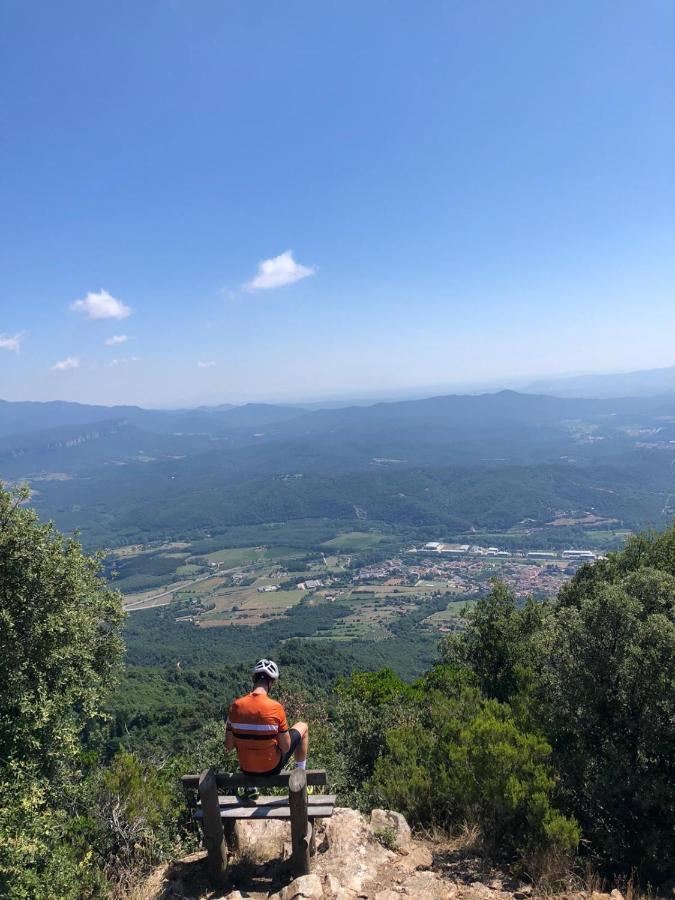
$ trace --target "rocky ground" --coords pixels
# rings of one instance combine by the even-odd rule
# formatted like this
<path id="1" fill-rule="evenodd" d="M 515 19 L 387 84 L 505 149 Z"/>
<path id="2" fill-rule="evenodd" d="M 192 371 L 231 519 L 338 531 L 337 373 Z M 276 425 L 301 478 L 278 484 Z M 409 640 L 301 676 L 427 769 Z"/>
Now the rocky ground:
<path id="1" fill-rule="evenodd" d="M 529 900 L 539 894 L 530 884 L 518 882 L 490 869 L 465 841 L 453 843 L 414 838 L 404 818 L 396 812 L 374 810 L 369 820 L 356 810 L 337 807 L 333 816 L 318 825 L 316 853 L 312 858 L 312 874 L 291 880 L 286 861 L 289 855 L 289 827 L 281 821 L 237 822 L 238 854 L 230 865 L 226 884 L 218 891 L 210 890 L 206 878 L 205 853 L 197 853 L 173 865 L 157 870 L 138 892 L 128 896 L 134 900 L 240 900 L 244 898 L 268 898 L 272 900 L 401 900 L 406 897 L 426 900 Z M 618 890 L 610 895 L 598 892 L 579 891 L 557 896 L 559 900 L 625 900 Z"/>

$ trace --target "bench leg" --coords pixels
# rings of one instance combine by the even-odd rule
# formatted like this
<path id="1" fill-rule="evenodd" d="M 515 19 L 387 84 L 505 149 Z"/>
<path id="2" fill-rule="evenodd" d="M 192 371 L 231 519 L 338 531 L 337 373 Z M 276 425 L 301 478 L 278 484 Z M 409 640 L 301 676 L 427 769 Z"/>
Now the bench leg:
<path id="1" fill-rule="evenodd" d="M 292 854 L 291 862 L 293 871 L 296 876 L 310 874 L 310 848 L 313 830 L 308 819 L 307 787 L 305 770 L 295 769 L 289 777 L 289 799 L 291 826 Z"/>
<path id="2" fill-rule="evenodd" d="M 203 818 L 204 843 L 207 850 L 209 875 L 214 885 L 218 886 L 223 880 L 227 866 L 227 848 L 220 813 L 216 780 L 213 770 L 207 769 L 199 778 L 199 792 L 202 804 Z"/>
<path id="3" fill-rule="evenodd" d="M 231 819 L 225 819 L 223 822 L 223 827 L 226 844 L 229 852 L 236 852 L 238 849 L 238 843 L 235 825 L 236 825 L 235 821 Z"/>

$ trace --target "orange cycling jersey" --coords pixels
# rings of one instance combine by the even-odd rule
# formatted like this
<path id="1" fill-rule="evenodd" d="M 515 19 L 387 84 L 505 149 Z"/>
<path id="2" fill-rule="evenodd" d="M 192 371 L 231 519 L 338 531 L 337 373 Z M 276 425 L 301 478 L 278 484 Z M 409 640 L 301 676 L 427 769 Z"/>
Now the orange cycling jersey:
<path id="1" fill-rule="evenodd" d="M 229 709 L 226 727 L 233 733 L 241 771 L 246 773 L 257 774 L 272 771 L 280 762 L 282 753 L 277 740 L 278 734 L 288 732 L 288 725 L 284 708 L 280 703 L 271 699 L 267 694 L 252 692 L 233 701 Z"/>

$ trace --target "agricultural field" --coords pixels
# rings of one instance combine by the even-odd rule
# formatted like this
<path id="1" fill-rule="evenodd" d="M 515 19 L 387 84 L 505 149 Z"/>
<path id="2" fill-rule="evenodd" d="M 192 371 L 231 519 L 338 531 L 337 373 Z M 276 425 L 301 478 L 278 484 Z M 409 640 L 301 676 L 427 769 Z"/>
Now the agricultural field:
<path id="1" fill-rule="evenodd" d="M 259 547 L 226 548 L 195 558 L 227 567 L 235 567 L 270 561 L 277 561 L 305 556 L 305 551 L 295 548 L 271 547 L 257 546 Z"/>
<path id="2" fill-rule="evenodd" d="M 210 631 L 214 628 L 270 626 L 296 635 L 298 623 L 305 623 L 308 617 L 319 622 L 316 638 L 339 642 L 413 640 L 413 633 L 405 623 L 413 621 L 416 634 L 454 631 L 463 626 L 462 610 L 476 597 L 489 591 L 493 578 L 501 578 L 518 596 L 552 597 L 576 566 L 559 551 L 538 559 L 521 551 L 501 555 L 478 545 L 464 555 L 412 550 L 409 545 L 395 545 L 392 534 L 353 529 L 308 547 L 253 545 L 230 547 L 209 536 L 194 542 L 125 548 L 111 557 L 110 568 L 115 581 L 122 589 L 129 612 L 156 607 L 168 607 L 167 615 L 182 627 Z"/>
<path id="3" fill-rule="evenodd" d="M 343 533 L 325 542 L 320 546 L 334 551 L 343 552 L 363 550 L 374 548 L 386 541 L 387 541 L 387 536 L 376 532 L 360 532 L 355 531 Z"/>
<path id="4" fill-rule="evenodd" d="M 123 593 L 125 606 L 133 608 L 167 604 L 188 587 L 197 596 L 210 595 L 215 588 L 222 588 L 228 576 L 238 570 L 254 575 L 272 573 L 280 563 L 303 559 L 308 553 L 303 549 L 284 547 L 249 547 L 223 548 L 203 553 L 194 552 L 201 545 L 184 542 L 175 542 L 158 546 L 146 547 L 135 545 L 121 548 L 111 553 L 105 563 L 105 572 L 111 584 Z M 332 568 L 341 568 L 341 558 L 334 555 L 331 559 Z M 301 573 L 305 571 L 301 563 L 295 566 Z"/>
<path id="5" fill-rule="evenodd" d="M 255 587 L 226 589 L 221 592 L 214 592 L 209 598 L 217 605 L 199 617 L 199 626 L 204 627 L 239 625 L 257 626 L 270 619 L 282 615 L 290 608 L 298 604 L 305 596 L 307 592 L 300 590 L 259 593 Z"/>
<path id="6" fill-rule="evenodd" d="M 449 602 L 445 610 L 434 613 L 425 619 L 423 623 L 443 631 L 454 631 L 460 626 L 463 619 L 463 614 L 465 610 L 469 610 L 475 601 L 463 600 Z"/>
<path id="7" fill-rule="evenodd" d="M 336 600 L 352 609 L 349 615 L 334 622 L 331 627 L 316 635 L 321 639 L 340 641 L 361 640 L 382 640 L 393 636 L 389 626 L 398 619 L 419 608 L 430 598 L 445 590 L 442 585 L 428 583 L 418 586 L 375 584 L 364 585 L 339 592 Z M 316 599 L 321 599 L 331 592 L 317 592 Z"/>

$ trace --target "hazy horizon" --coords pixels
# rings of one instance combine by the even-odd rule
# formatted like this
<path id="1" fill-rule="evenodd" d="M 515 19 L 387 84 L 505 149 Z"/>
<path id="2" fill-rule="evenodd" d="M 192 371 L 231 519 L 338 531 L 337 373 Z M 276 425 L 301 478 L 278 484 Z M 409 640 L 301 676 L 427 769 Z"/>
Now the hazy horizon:
<path id="1" fill-rule="evenodd" d="M 180 398 L 164 403 L 143 403 L 134 398 L 108 402 L 103 398 L 83 400 L 67 397 L 28 397 L 14 398 L 0 395 L 1 401 L 18 402 L 26 401 L 41 402 L 61 401 L 108 406 L 138 406 L 150 409 L 166 410 L 206 406 L 260 404 L 293 405 L 315 407 L 326 406 L 369 405 L 374 403 L 424 399 L 436 396 L 459 394 L 473 395 L 486 394 L 507 390 L 525 393 L 546 392 L 539 387 L 548 383 L 568 389 L 563 392 L 568 396 L 574 396 L 572 389 L 577 380 L 601 378 L 616 378 L 665 373 L 675 375 L 675 366 L 657 369 L 620 372 L 580 372 L 556 374 L 516 379 L 497 379 L 485 382 L 471 381 L 449 384 L 408 385 L 381 391 L 306 393 L 276 393 L 272 390 L 266 394 L 247 396 L 213 396 L 201 398 Z M 654 390 L 654 394 L 675 393 L 675 376 L 673 385 Z M 596 396 L 586 390 L 578 396 Z M 650 391 L 642 390 L 637 393 L 647 396 Z M 622 396 L 619 390 L 610 396 Z"/>
<path id="2" fill-rule="evenodd" d="M 250 4 L 130 5 L 103 9 L 71 0 L 55 8 L 31 2 L 6 7 L 0 68 L 3 90 L 2 194 L 3 258 L 0 273 L 0 398 L 160 406 L 264 400 L 281 402 L 391 396 L 477 386 L 509 387 L 568 374 L 636 371 L 673 365 L 675 257 L 675 70 L 672 51 L 675 7 L 665 2 L 543 5 L 527 0 L 515 10 L 494 2 L 412 5 L 402 2 L 344 3 L 338 11 L 302 1 L 286 9 Z"/>

